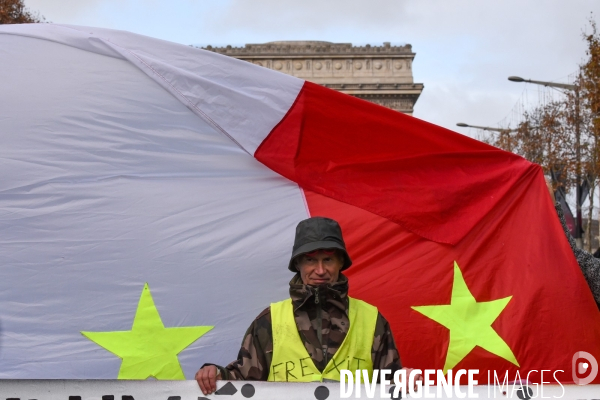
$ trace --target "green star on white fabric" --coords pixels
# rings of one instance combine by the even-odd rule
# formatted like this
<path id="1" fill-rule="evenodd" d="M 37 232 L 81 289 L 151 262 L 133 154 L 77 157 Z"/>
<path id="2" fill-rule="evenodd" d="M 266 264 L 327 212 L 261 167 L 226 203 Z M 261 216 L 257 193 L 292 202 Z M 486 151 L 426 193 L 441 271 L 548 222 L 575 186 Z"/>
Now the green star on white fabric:
<path id="1" fill-rule="evenodd" d="M 147 282 L 142 292 L 135 315 L 131 331 L 97 332 L 81 332 L 85 337 L 121 358 L 122 362 L 118 374 L 118 379 L 146 379 L 150 377 L 163 380 L 184 380 L 185 376 L 176 355 L 214 327 L 212 326 L 202 326 L 165 328 L 153 300 Z"/>

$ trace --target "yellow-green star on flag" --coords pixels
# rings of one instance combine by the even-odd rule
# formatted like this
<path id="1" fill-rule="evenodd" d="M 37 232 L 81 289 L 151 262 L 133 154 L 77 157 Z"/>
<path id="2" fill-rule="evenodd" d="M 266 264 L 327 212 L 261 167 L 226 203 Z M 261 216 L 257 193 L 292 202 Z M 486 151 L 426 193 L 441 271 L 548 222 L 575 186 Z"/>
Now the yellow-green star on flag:
<path id="1" fill-rule="evenodd" d="M 459 267 L 455 260 L 454 265 L 454 278 L 450 305 L 415 306 L 411 308 L 444 326 L 450 330 L 450 340 L 443 369 L 444 373 L 453 368 L 473 350 L 475 346 L 479 346 L 488 351 L 518 366 L 519 365 L 511 349 L 491 326 L 510 301 L 513 296 L 485 302 L 477 302 L 467 286 Z"/>
<path id="2" fill-rule="evenodd" d="M 165 328 L 153 300 L 147 283 L 146 282 L 138 304 L 131 331 L 99 332 L 81 332 L 84 336 L 122 359 L 121 366 L 119 370 L 118 379 L 146 379 L 150 377 L 167 380 L 184 380 L 185 376 L 176 355 L 214 327 L 210 326 L 178 327 Z"/>

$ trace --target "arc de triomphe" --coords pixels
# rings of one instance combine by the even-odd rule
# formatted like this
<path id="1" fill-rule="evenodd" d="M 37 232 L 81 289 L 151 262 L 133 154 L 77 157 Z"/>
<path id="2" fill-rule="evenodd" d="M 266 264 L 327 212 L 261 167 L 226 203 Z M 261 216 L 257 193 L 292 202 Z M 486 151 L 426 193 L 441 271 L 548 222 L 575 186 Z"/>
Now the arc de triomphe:
<path id="1" fill-rule="evenodd" d="M 388 41 L 381 46 L 354 46 L 350 43 L 335 43 L 319 41 L 280 41 L 261 44 L 247 44 L 243 47 L 213 47 L 209 45 L 203 49 L 226 55 L 295 76 L 356 97 L 408 114 L 412 114 L 414 105 L 423 89 L 423 84 L 413 82 L 412 63 L 415 56 L 411 45 L 391 46 Z"/>

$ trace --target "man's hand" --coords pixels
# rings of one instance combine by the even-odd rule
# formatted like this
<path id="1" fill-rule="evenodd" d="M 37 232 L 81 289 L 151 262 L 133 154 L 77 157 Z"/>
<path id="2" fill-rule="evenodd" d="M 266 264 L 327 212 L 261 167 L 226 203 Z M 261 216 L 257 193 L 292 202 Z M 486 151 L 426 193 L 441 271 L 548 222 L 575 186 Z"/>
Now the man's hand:
<path id="1" fill-rule="evenodd" d="M 220 373 L 215 365 L 208 365 L 200 369 L 196 374 L 195 378 L 198 383 L 201 390 L 204 395 L 210 394 L 216 391 L 216 380 L 220 377 Z"/>

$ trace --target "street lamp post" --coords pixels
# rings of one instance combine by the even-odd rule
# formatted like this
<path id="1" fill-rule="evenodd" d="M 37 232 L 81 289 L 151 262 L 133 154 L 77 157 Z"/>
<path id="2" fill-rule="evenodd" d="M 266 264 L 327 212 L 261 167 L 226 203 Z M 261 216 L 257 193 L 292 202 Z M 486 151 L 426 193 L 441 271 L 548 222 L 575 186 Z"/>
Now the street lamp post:
<path id="1" fill-rule="evenodd" d="M 575 238 L 577 246 L 581 248 L 583 244 L 581 235 L 582 223 L 582 215 L 581 206 L 583 201 L 582 197 L 581 172 L 581 157 L 580 134 L 579 96 L 579 86 L 577 85 L 526 79 L 516 76 L 510 76 L 507 80 L 514 82 L 526 82 L 559 89 L 572 90 L 575 94 L 575 118 L 576 160 L 576 209 Z"/>
<path id="2" fill-rule="evenodd" d="M 481 126 L 470 125 L 465 123 L 460 122 L 456 124 L 458 125 L 456 126 L 463 127 L 467 127 L 479 129 L 487 131 L 493 131 L 503 133 L 507 133 L 514 132 L 517 130 L 515 129 L 509 129 L 497 128 Z"/>
<path id="3" fill-rule="evenodd" d="M 503 128 L 498 128 L 482 126 L 471 125 L 461 122 L 456 125 L 462 127 L 467 127 L 479 129 L 486 131 L 490 131 L 497 132 L 500 134 L 501 141 L 508 139 L 506 143 L 509 143 L 508 147 L 505 147 L 505 150 L 512 151 L 512 145 L 510 145 L 510 133 L 518 131 L 517 129 Z"/>
<path id="4" fill-rule="evenodd" d="M 520 77 L 514 76 L 510 76 L 507 80 L 514 82 L 523 82 L 537 84 L 544 86 L 570 90 L 577 91 L 579 86 L 576 85 L 560 83 L 541 81 L 525 79 Z"/>

